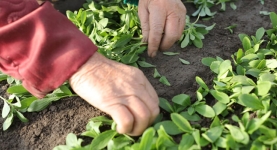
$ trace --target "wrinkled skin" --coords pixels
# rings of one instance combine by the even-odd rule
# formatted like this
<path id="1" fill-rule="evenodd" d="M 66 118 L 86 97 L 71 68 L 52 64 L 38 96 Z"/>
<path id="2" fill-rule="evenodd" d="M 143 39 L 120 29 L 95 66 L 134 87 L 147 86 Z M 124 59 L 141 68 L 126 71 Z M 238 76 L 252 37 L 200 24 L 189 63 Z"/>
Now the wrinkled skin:
<path id="1" fill-rule="evenodd" d="M 185 26 L 186 9 L 183 3 L 179 0 L 139 0 L 138 13 L 140 19 L 143 37 L 143 42 L 148 43 L 148 56 L 152 57 L 156 56 L 158 49 L 162 50 L 166 50 L 170 48 L 175 42 L 179 40 L 181 36 Z"/>
<path id="2" fill-rule="evenodd" d="M 75 92 L 89 103 L 110 115 L 117 124 L 117 131 L 120 133 L 128 134 L 132 136 L 139 136 L 154 121 L 159 112 L 159 102 L 158 97 L 154 89 L 144 75 L 139 69 L 109 60 L 96 52 L 70 79 L 69 82 Z M 159 49 L 164 50 L 169 48 L 181 37 L 185 24 L 185 20 L 186 10 L 183 4 L 180 0 L 139 0 L 139 16 L 141 21 L 143 34 L 143 40 L 148 43 L 148 52 L 149 56 L 154 57 Z"/>
<path id="3" fill-rule="evenodd" d="M 159 102 L 158 97 L 154 89 L 140 70 L 134 67 L 132 67 L 116 62 L 109 60 L 97 52 L 70 78 L 69 82 L 74 91 L 89 103 L 92 105 L 109 114 L 117 124 L 117 131 L 120 133 L 126 133 L 133 136 L 140 135 L 155 119 L 159 112 L 159 108 L 158 106 Z"/>

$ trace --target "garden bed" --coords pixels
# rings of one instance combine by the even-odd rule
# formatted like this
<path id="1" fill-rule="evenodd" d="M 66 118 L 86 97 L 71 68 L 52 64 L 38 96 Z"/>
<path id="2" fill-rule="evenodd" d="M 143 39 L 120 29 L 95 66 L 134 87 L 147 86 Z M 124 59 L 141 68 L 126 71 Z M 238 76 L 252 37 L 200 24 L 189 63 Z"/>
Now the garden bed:
<path id="1" fill-rule="evenodd" d="M 267 0 L 263 6 L 258 0 L 243 0 L 235 2 L 237 9 L 233 10 L 228 6 L 224 12 L 218 12 L 215 17 L 207 21 L 199 21 L 206 25 L 211 25 L 216 22 L 216 26 L 205 37 L 203 41 L 204 45 L 202 49 L 191 46 L 182 49 L 178 44 L 174 45 L 169 51 L 181 53 L 177 56 L 167 56 L 160 53 L 154 58 L 150 58 L 143 54 L 148 62 L 155 65 L 161 74 L 166 76 L 172 86 L 167 86 L 160 83 L 157 79 L 153 78 L 153 68 L 141 68 L 156 90 L 159 96 L 164 98 L 169 99 L 178 94 L 185 93 L 193 97 L 198 86 L 195 80 L 195 76 L 199 76 L 209 85 L 212 83 L 213 75 L 209 68 L 203 65 L 200 60 L 204 57 L 213 57 L 218 56 L 224 59 L 230 59 L 232 54 L 242 47 L 241 42 L 238 37 L 238 34 L 243 33 L 253 36 L 258 28 L 263 27 L 266 29 L 271 27 L 269 16 L 260 15 L 260 11 L 276 12 L 277 4 L 272 0 Z M 6 131 L 0 131 L 0 149 L 19 149 L 23 150 L 38 149 L 51 149 L 60 144 L 65 144 L 65 139 L 68 134 L 72 132 L 78 135 L 85 131 L 85 127 L 89 119 L 93 117 L 105 114 L 90 105 L 78 97 L 73 97 L 69 98 L 65 98 L 59 101 L 55 102 L 44 110 L 37 113 L 25 113 L 25 117 L 29 119 L 29 123 L 22 123 L 19 119 L 15 119 L 12 126 Z M 61 0 L 55 2 L 55 8 L 64 12 L 69 9 L 78 9 L 85 0 Z M 188 14 L 191 14 L 197 9 L 190 3 L 186 4 Z M 5 95 L 5 89 L 8 87 L 5 82 L 1 82 L 1 87 L 0 91 L 1 95 Z M 232 34 L 225 28 L 233 24 L 237 25 Z M 180 63 L 179 58 L 183 58 L 191 63 L 188 65 L 184 65 Z M 212 11 L 219 10 L 220 6 L 212 7 Z M 0 118 L 0 126 L 2 126 L 4 120 Z M 2 101 L 0 101 L 0 108 L 4 107 Z M 213 104 L 213 101 L 207 101 L 207 104 Z M 201 125 L 205 126 L 205 121 Z"/>

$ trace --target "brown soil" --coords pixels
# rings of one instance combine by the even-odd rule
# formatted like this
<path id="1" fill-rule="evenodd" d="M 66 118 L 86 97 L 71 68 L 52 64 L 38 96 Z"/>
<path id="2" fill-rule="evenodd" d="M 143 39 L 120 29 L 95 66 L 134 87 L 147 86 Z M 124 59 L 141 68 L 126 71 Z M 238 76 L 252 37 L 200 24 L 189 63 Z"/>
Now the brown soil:
<path id="1" fill-rule="evenodd" d="M 269 0 L 265 1 L 265 5 L 261 5 L 258 0 L 241 0 L 236 2 L 237 10 L 233 10 L 228 6 L 226 12 L 218 12 L 212 20 L 200 22 L 207 25 L 216 24 L 215 28 L 205 37 L 204 44 L 204 48 L 199 49 L 192 46 L 182 49 L 177 45 L 173 46 L 169 51 L 179 52 L 181 55 L 173 56 L 166 56 L 160 53 L 154 58 L 146 58 L 147 61 L 156 65 L 159 72 L 167 77 L 172 86 L 168 87 L 161 84 L 158 80 L 153 78 L 153 69 L 142 69 L 147 77 L 155 88 L 159 96 L 169 99 L 177 94 L 184 93 L 193 96 L 197 87 L 195 81 L 195 76 L 199 76 L 209 83 L 212 78 L 212 74 L 209 69 L 201 64 L 201 58 L 209 56 L 219 56 L 225 59 L 230 59 L 231 54 L 238 50 L 241 46 L 238 36 L 239 33 L 244 33 L 254 35 L 256 30 L 260 27 L 270 28 L 270 24 L 269 17 L 258 14 L 261 10 L 268 11 L 275 11 L 277 7 L 277 3 L 273 0 Z M 85 126 L 89 119 L 96 116 L 103 115 L 103 113 L 90 105 L 78 97 L 72 97 L 63 99 L 53 104 L 41 112 L 35 113 L 26 113 L 25 116 L 29 119 L 29 123 L 23 123 L 16 119 L 11 127 L 6 132 L 0 131 L 0 150 L 16 150 L 51 149 L 60 144 L 65 144 L 65 138 L 67 134 L 71 132 L 79 134 L 85 130 Z M 57 9 L 64 13 L 67 9 L 75 10 L 79 8 L 85 0 L 59 0 L 53 3 Z M 234 34 L 230 34 L 230 32 L 224 28 L 237 23 L 237 26 L 234 30 Z M 195 9 L 191 4 L 186 4 L 188 14 L 194 13 Z M 189 65 L 182 65 L 178 59 L 180 57 L 192 63 Z M 2 82 L 0 92 L 1 95 L 5 94 L 6 85 Z M 1 128 L 4 120 L 0 118 L 0 126 Z M 3 104 L 1 100 L 0 105 L 0 112 L 3 106 Z M 213 10 L 219 10 L 220 6 L 216 6 Z"/>

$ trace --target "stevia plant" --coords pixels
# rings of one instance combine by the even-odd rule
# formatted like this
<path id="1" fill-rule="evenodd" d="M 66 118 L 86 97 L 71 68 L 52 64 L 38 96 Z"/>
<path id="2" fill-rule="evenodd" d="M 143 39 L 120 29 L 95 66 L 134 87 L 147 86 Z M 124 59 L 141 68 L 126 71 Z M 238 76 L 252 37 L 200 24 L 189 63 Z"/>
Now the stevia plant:
<path id="1" fill-rule="evenodd" d="M 203 47 L 203 43 L 202 40 L 204 39 L 204 35 L 208 34 L 208 32 L 214 28 L 215 24 L 211 25 L 212 26 L 208 26 L 201 24 L 197 24 L 197 22 L 199 18 L 199 15 L 196 21 L 192 23 L 190 22 L 190 18 L 188 15 L 186 18 L 186 25 L 185 30 L 184 30 L 182 35 L 179 41 L 181 44 L 181 48 L 183 48 L 187 47 L 187 46 L 192 44 L 198 48 L 202 48 Z"/>
<path id="2" fill-rule="evenodd" d="M 0 72 L 0 76 L 1 80 L 6 80 L 9 85 L 7 92 L 8 93 L 7 98 L 0 96 L 0 98 L 3 102 L 2 116 L 5 120 L 3 124 L 3 130 L 7 130 L 11 125 L 13 121 L 14 117 L 18 117 L 22 122 L 28 122 L 28 119 L 24 117 L 23 113 L 28 112 L 37 112 L 43 110 L 53 102 L 65 97 L 75 96 L 71 91 L 68 84 L 64 84 L 57 89 L 51 93 L 46 95 L 44 99 L 39 99 L 33 96 L 23 87 L 21 82 L 20 81 L 1 73 Z"/>
<path id="3" fill-rule="evenodd" d="M 99 52 L 108 58 L 117 61 L 127 64 L 137 66 L 137 62 L 139 59 L 139 54 L 146 50 L 146 46 L 141 43 L 142 35 L 140 28 L 140 25 L 137 12 L 137 7 L 129 4 L 125 5 L 119 0 L 114 0 L 110 2 L 106 3 L 99 3 L 89 0 L 84 4 L 84 8 L 74 12 L 67 11 L 67 17 L 84 33 L 98 46 L 98 52 Z"/>
<path id="4" fill-rule="evenodd" d="M 213 17 L 217 12 L 216 11 L 214 12 L 211 11 L 211 8 L 217 5 L 219 5 L 221 6 L 220 11 L 225 11 L 226 9 L 226 4 L 229 3 L 231 8 L 234 10 L 236 9 L 236 5 L 235 4 L 236 0 L 189 0 L 186 2 L 193 2 L 195 5 L 197 9 L 192 15 L 193 16 L 209 17 Z"/>
<path id="5" fill-rule="evenodd" d="M 119 135 L 114 130 L 115 124 L 106 118 L 98 117 L 88 124 L 87 131 L 83 135 L 93 137 L 91 144 L 81 147 L 81 149 L 91 149 L 92 145 L 98 149 L 104 148 L 113 150 L 117 149 L 132 150 L 138 150 L 143 149 L 147 150 L 158 149 L 181 150 L 186 149 L 190 150 L 195 149 L 228 149 L 235 150 L 239 149 L 260 150 L 273 150 L 277 149 L 277 133 L 276 129 L 277 125 L 276 117 L 277 113 L 276 108 L 277 104 L 276 99 L 277 75 L 276 70 L 277 66 L 276 53 L 276 41 L 277 15 L 271 12 L 270 17 L 273 27 L 267 30 L 263 28 L 258 29 L 255 36 L 249 36 L 245 34 L 239 35 L 243 46 L 237 52 L 232 55 L 232 60 L 225 60 L 219 57 L 213 58 L 211 57 L 203 58 L 202 63 L 209 68 L 215 75 L 212 81 L 212 85 L 208 86 L 203 79 L 197 76 L 195 79 L 198 85 L 194 101 L 189 95 L 184 94 L 180 94 L 173 97 L 170 102 L 164 98 L 160 98 L 160 107 L 167 112 L 159 115 L 153 126 L 148 128 L 137 141 L 126 135 Z M 109 124 L 112 129 L 104 132 L 98 128 L 103 124 Z M 80 145 L 76 137 L 71 134 L 67 138 L 73 138 L 75 142 Z M 70 145 L 67 141 L 67 149 L 73 149 L 80 148 Z M 63 149 L 64 146 L 59 146 L 54 149 Z M 212 99 L 216 103 L 210 103 Z M 156 73 L 157 77 L 160 74 Z"/>

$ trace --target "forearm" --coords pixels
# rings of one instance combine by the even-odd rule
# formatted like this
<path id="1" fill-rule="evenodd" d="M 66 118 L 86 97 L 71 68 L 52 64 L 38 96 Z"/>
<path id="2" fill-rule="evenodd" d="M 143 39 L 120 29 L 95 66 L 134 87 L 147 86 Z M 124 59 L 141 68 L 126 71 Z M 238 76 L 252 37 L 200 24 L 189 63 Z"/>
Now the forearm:
<path id="1" fill-rule="evenodd" d="M 3 72 L 21 80 L 25 88 L 37 97 L 42 97 L 49 92 L 57 88 L 81 67 L 98 48 L 64 16 L 54 9 L 48 1 L 41 6 L 39 6 L 35 0 L 0 0 L 0 8 L 11 9 L 11 11 L 5 11 L 8 13 L 0 13 L 0 68 Z"/>

